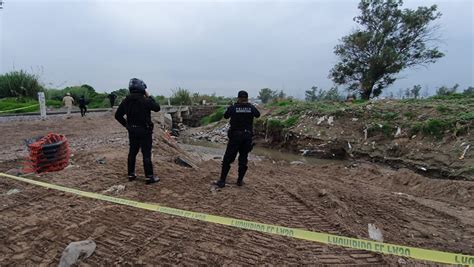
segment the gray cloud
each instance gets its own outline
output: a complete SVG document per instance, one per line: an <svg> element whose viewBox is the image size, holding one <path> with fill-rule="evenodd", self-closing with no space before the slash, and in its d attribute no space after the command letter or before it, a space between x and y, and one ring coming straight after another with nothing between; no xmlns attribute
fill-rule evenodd
<svg viewBox="0 0 474 267"><path fill-rule="evenodd" d="M261 87L284 89L291 95L302 97L305 90L315 85L328 89L333 83L327 78L329 70L337 60L332 52L339 39L356 27L352 19L357 13L357 1L260 1L212 2L190 1L179 2L93 1L6 1L4 10L0 11L1 35L1 72L19 69L43 68L43 83L63 86L84 83L90 84L100 91L109 91L125 87L130 77L142 77L155 94L170 94L170 88L181 86L197 92L233 95L238 89L245 88L255 95ZM392 86L392 91L418 84L433 87L458 83L463 87L473 85L473 3L469 1L445 1L437 4L444 17L439 21L443 42L440 46L447 56L429 67L404 72L401 79ZM433 4L435 1L407 1L407 7Z"/></svg>

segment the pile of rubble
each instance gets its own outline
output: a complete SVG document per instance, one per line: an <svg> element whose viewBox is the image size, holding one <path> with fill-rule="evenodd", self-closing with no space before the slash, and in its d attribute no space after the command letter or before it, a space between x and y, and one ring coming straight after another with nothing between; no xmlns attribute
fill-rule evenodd
<svg viewBox="0 0 474 267"><path fill-rule="evenodd" d="M223 143L223 144L227 143L228 139L227 133L229 129L230 125L228 123L224 125L219 127L214 128L208 131L202 131L191 134L191 138L198 140L202 140L209 141L215 143Z"/></svg>

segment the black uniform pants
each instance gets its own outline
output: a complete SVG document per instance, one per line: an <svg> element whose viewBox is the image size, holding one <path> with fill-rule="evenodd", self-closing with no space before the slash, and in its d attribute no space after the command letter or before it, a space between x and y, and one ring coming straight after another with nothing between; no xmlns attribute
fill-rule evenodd
<svg viewBox="0 0 474 267"><path fill-rule="evenodd" d="M143 157L143 164L146 177L150 177L154 176L151 155L152 157L152 130L148 129L144 127L128 127L129 137L129 143L128 166L128 175L134 175L135 171L136 157L140 149L142 153Z"/></svg>
<svg viewBox="0 0 474 267"><path fill-rule="evenodd" d="M238 180L242 181L248 168L247 166L248 160L248 155L252 148L252 134L249 132L240 132L229 133L229 141L223 158L221 175L220 180L224 183L226 179L231 167L231 163L236 159L237 153L239 154L238 161Z"/></svg>
<svg viewBox="0 0 474 267"><path fill-rule="evenodd" d="M84 117L87 111L87 107L85 106L79 106L81 112L81 116Z"/></svg>

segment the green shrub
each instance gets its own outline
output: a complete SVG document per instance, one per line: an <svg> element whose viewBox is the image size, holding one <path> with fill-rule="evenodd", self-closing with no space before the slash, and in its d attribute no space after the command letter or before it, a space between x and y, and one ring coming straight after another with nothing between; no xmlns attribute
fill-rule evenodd
<svg viewBox="0 0 474 267"><path fill-rule="evenodd" d="M469 121L474 120L474 112L462 112L458 114L458 116L459 120L464 121Z"/></svg>
<svg viewBox="0 0 474 267"><path fill-rule="evenodd" d="M182 88L177 88L179 89L174 90L170 99L171 104L174 105L190 105L192 104L192 100L190 91L186 89Z"/></svg>
<svg viewBox="0 0 474 267"><path fill-rule="evenodd" d="M438 119L430 119L425 122L425 123L422 129L422 132L427 135L431 135L437 138L441 138L445 131L451 128L452 126L452 122L444 120Z"/></svg>
<svg viewBox="0 0 474 267"><path fill-rule="evenodd" d="M4 112L0 113L0 114L11 113L17 113L34 112L39 110L39 105L38 101L35 100L30 98L26 98L19 100L20 99L10 98L2 98L4 99L0 99L0 111L7 111L15 109L22 108L22 109L9 112ZM25 108L28 107L30 108Z"/></svg>
<svg viewBox="0 0 474 267"><path fill-rule="evenodd" d="M43 88L39 82L39 77L36 75L27 73L26 71L21 70L19 71L14 71L1 75L0 76L0 98L10 97L25 98L37 98L37 93L43 90Z"/></svg>
<svg viewBox="0 0 474 267"><path fill-rule="evenodd" d="M388 137L392 136L395 132L396 131L396 127L393 126L387 122L386 122L382 124L375 124L368 128L368 135L370 136L374 136L378 134L382 134Z"/></svg>
<svg viewBox="0 0 474 267"><path fill-rule="evenodd" d="M88 102L88 107L91 108L99 108L110 107L110 102L107 96L109 96L107 94L103 93L99 94L96 94L94 97L90 98L85 98ZM80 99L79 98L75 98L76 102Z"/></svg>
<svg viewBox="0 0 474 267"><path fill-rule="evenodd" d="M410 129L410 135L414 135L419 133L422 132L423 126L424 124L421 122L418 122L414 123Z"/></svg>
<svg viewBox="0 0 474 267"><path fill-rule="evenodd" d="M62 101L56 100L46 100L46 106L49 107L58 108L62 107Z"/></svg>
<svg viewBox="0 0 474 267"><path fill-rule="evenodd" d="M454 94L444 95L438 95L430 97L429 99L442 100L453 100L467 98L474 98L474 94L452 93Z"/></svg>
<svg viewBox="0 0 474 267"><path fill-rule="evenodd" d="M299 116L291 116L282 123L285 128L289 128L293 126L298 122Z"/></svg>
<svg viewBox="0 0 474 267"><path fill-rule="evenodd" d="M398 113L392 112L387 112L382 114L382 118L385 120L391 121L397 118L398 117Z"/></svg>
<svg viewBox="0 0 474 267"><path fill-rule="evenodd" d="M368 100L364 99L356 99L351 102L354 104L364 104L368 102Z"/></svg>
<svg viewBox="0 0 474 267"><path fill-rule="evenodd" d="M201 119L201 124L204 125L222 120L224 114L226 110L226 108L227 107L223 106L221 107L220 107L213 113Z"/></svg>
<svg viewBox="0 0 474 267"><path fill-rule="evenodd" d="M444 105L440 105L436 107L436 110L442 114L446 114L450 112L451 110L450 108Z"/></svg>
<svg viewBox="0 0 474 267"><path fill-rule="evenodd" d="M467 121L474 120L474 112L467 112L463 113L459 113L459 115L458 116L460 120Z"/></svg>
<svg viewBox="0 0 474 267"><path fill-rule="evenodd" d="M269 119L266 121L267 129L270 131L281 130L285 127L283 122L281 120L275 119Z"/></svg>
<svg viewBox="0 0 474 267"><path fill-rule="evenodd" d="M413 117L415 116L413 112L405 112L403 115L407 118L411 120L411 119L415 118Z"/></svg>

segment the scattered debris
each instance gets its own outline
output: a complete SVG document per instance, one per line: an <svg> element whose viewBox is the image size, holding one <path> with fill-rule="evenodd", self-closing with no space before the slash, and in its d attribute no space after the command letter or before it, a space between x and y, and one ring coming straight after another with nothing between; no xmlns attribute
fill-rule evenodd
<svg viewBox="0 0 474 267"><path fill-rule="evenodd" d="M352 150L352 146L351 146L350 142L347 142L349 150Z"/></svg>
<svg viewBox="0 0 474 267"><path fill-rule="evenodd" d="M301 161L300 161L293 161L289 163L292 165L301 165L305 163Z"/></svg>
<svg viewBox="0 0 474 267"><path fill-rule="evenodd" d="M85 240L83 241L73 242L68 245L63 252L60 260L59 267L66 267L75 266L79 264L81 260L85 259L91 256L94 252L96 248L96 243L91 240Z"/></svg>
<svg viewBox="0 0 474 267"><path fill-rule="evenodd" d="M106 162L105 157L99 157L101 158L96 158L96 163L101 164L106 164Z"/></svg>
<svg viewBox="0 0 474 267"><path fill-rule="evenodd" d="M419 167L419 169L423 171L427 171L428 170L424 167Z"/></svg>
<svg viewBox="0 0 474 267"><path fill-rule="evenodd" d="M215 143L220 143L224 144L228 142L228 138L227 134L230 127L230 124L227 123L221 127L218 127L207 132L198 132L191 134L191 138L199 140L204 140L209 141Z"/></svg>
<svg viewBox="0 0 474 267"><path fill-rule="evenodd" d="M366 127L363 132L364 132L364 140L367 140L368 136L368 130Z"/></svg>
<svg viewBox="0 0 474 267"><path fill-rule="evenodd" d="M327 195L327 191L325 189L321 189L320 191L319 189L318 197L323 197Z"/></svg>
<svg viewBox="0 0 474 267"><path fill-rule="evenodd" d="M193 168L195 167L194 164L193 164L188 160L182 157L179 156L175 158L174 162L179 165L185 167L189 168Z"/></svg>
<svg viewBox="0 0 474 267"><path fill-rule="evenodd" d="M326 116L323 116L317 119L317 125L320 125L325 119L326 121Z"/></svg>
<svg viewBox="0 0 474 267"><path fill-rule="evenodd" d="M467 145L464 150L462 154L459 158L461 160L463 160L465 156L465 155L469 149L470 147L470 145Z"/></svg>
<svg viewBox="0 0 474 267"><path fill-rule="evenodd" d="M407 261L405 259L401 258L398 259L398 264L402 265L406 265L407 263Z"/></svg>
<svg viewBox="0 0 474 267"><path fill-rule="evenodd" d="M302 150L299 151L303 153L300 154L303 156L307 156L309 154L310 150L306 149Z"/></svg>
<svg viewBox="0 0 474 267"><path fill-rule="evenodd" d="M8 191L4 194L7 196L16 194L20 192L22 192L18 189L12 189Z"/></svg>
<svg viewBox="0 0 474 267"><path fill-rule="evenodd" d="M411 196L405 193L399 192L398 192L394 192L392 193L398 196L410 197L408 196Z"/></svg>
<svg viewBox="0 0 474 267"><path fill-rule="evenodd" d="M333 126L334 120L334 116L329 116L328 120L327 118L328 125Z"/></svg>
<svg viewBox="0 0 474 267"><path fill-rule="evenodd" d="M358 118L352 118L352 121L358 121Z"/></svg>
<svg viewBox="0 0 474 267"><path fill-rule="evenodd" d="M371 239L379 242L383 242L383 236L381 230L374 224L370 224L369 222L368 227L369 238L371 238Z"/></svg>
<svg viewBox="0 0 474 267"><path fill-rule="evenodd" d="M111 193L118 194L122 193L125 189L125 186L123 185L114 185L107 189L108 190L103 191L103 193Z"/></svg>
<svg viewBox="0 0 474 267"><path fill-rule="evenodd" d="M395 134L395 138L399 137L401 134L401 128L399 127L397 127L397 130Z"/></svg>

